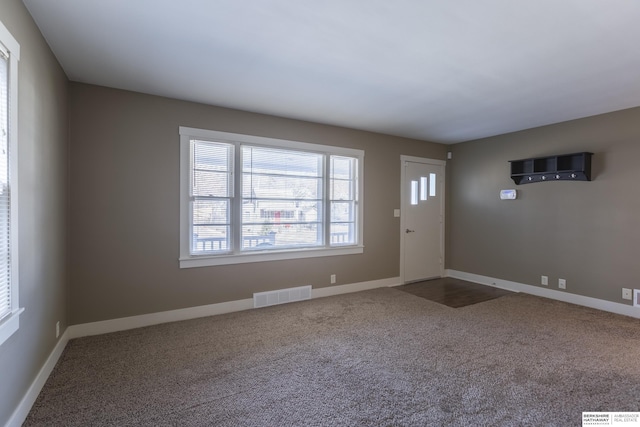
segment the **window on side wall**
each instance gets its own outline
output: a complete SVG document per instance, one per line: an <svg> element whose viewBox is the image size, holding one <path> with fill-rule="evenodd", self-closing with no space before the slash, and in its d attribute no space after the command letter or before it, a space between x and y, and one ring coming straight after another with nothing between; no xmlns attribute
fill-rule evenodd
<svg viewBox="0 0 640 427"><path fill-rule="evenodd" d="M363 253L362 224L362 180L364 152L360 150L180 127L181 147L181 267L191 267L359 253Z"/></svg>
<svg viewBox="0 0 640 427"><path fill-rule="evenodd" d="M23 310L19 308L18 293L18 260L17 233L18 229L17 176L17 78L18 63L20 52L19 45L2 23L0 23L0 345L19 329L19 315Z"/></svg>

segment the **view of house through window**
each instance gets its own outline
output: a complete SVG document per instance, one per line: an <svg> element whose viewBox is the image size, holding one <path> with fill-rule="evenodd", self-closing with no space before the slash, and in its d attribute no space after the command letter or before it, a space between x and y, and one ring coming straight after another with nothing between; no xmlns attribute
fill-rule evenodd
<svg viewBox="0 0 640 427"><path fill-rule="evenodd" d="M277 146L259 145L233 141L218 141L193 137L189 139L190 151L190 256L249 253L253 252L305 248L327 248L359 245L358 226L359 193L358 186L359 157L321 151L303 150Z"/></svg>
<svg viewBox="0 0 640 427"><path fill-rule="evenodd" d="M323 244L323 154L260 147L242 146L242 249L267 249L271 247L317 246Z"/></svg>

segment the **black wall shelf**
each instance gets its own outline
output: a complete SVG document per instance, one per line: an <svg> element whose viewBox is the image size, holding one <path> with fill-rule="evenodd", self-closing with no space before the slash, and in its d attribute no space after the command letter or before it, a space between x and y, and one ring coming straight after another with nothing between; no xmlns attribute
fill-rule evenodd
<svg viewBox="0 0 640 427"><path fill-rule="evenodd" d="M539 182L567 180L578 181L591 181L591 158L594 153L586 152L570 154L527 159L515 160L510 161L511 171L511 177L516 185Z"/></svg>

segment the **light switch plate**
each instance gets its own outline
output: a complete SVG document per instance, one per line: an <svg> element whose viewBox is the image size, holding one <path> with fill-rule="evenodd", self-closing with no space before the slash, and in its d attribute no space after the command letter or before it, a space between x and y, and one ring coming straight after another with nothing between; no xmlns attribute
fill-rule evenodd
<svg viewBox="0 0 640 427"><path fill-rule="evenodd" d="M400 209L394 209L394 217L400 217Z"/></svg>

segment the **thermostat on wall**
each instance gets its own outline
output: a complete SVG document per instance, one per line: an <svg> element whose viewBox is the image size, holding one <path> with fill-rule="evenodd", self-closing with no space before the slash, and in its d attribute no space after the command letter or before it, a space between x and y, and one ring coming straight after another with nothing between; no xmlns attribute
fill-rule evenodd
<svg viewBox="0 0 640 427"><path fill-rule="evenodd" d="M506 189L500 191L500 199L503 200L513 200L517 198L517 190L513 189Z"/></svg>

